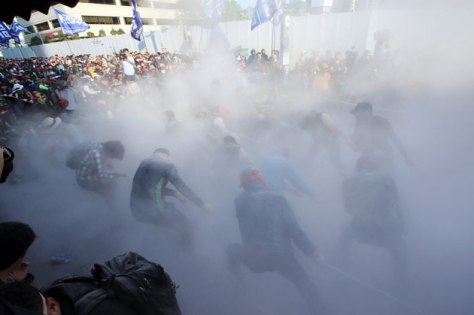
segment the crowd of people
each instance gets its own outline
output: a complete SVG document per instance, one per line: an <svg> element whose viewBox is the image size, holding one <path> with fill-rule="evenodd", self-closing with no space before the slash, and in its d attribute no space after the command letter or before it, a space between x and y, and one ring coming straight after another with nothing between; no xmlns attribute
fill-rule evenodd
<svg viewBox="0 0 474 315"><path fill-rule="evenodd" d="M249 128L252 119L246 119L246 127L237 128L237 123L227 120L220 106L211 102L206 110L193 115L193 123L204 128L191 130L177 119L175 111L169 109L162 112L162 138L173 139L175 149L186 137L195 136L198 141L191 146L193 157L200 165L195 175L210 174L200 181L210 182L216 176L215 191L225 190L236 177L240 183L241 190L235 198L235 216L242 241L229 244L225 252L230 272L238 277L243 266L256 273L275 272L291 282L305 301L309 314L330 314L331 306L326 303L295 253L295 247L321 266L327 262L297 218L288 193L307 196L311 201L322 197L306 182L293 161L292 149L276 142L271 150L250 143L263 133L281 132L282 123L267 117L253 117L258 126ZM406 255L403 239L403 218L393 170L393 148L397 149L408 164L412 164L407 152L387 119L374 114L371 102L359 102L349 111L356 123L352 136L348 136L328 113L313 109L300 114L292 131L298 137L309 136L312 150L326 150L344 182L342 196L344 206L351 220L341 233L341 238L334 255L336 261L346 261L352 240L384 248L391 254L393 263L393 283L401 292L407 288ZM15 116L27 115L28 111L41 112L40 129L52 131L42 137L60 138L65 136L56 130L60 117L73 126L76 118L67 111L81 111L81 107L113 103L115 98L126 99L138 94L135 88L143 89L160 84L160 79L170 73L183 72L194 63L181 55L137 53L125 50L111 56L62 56L0 61L1 84L3 96L20 100L22 105L6 106L9 114ZM211 216L217 211L211 203L198 195L182 177L180 167L167 146L152 147L151 155L138 164L132 179L128 180L126 172L116 170L114 163L123 159L129 151L122 140L95 141L77 140L73 139L59 149L66 156L66 165L74 171L78 188L103 197L111 211L117 208L117 182L128 181L130 185L129 210L136 221L153 226L157 232L170 229L178 235L176 245L186 251L196 246L193 223L184 209L187 200ZM137 274L137 270L117 267L126 259L137 262L137 258L119 258L94 274L92 283L81 278L62 279L53 286L38 290L27 281L28 262L24 261L26 251L34 239L34 232L25 223L0 223L0 249L2 253L0 300L6 314L69 314L86 315L103 313L134 314L152 314L154 304L166 305L167 301L151 303L136 310L137 299L128 304L123 295L117 294L103 297L97 288L108 288L99 280L105 271L109 277ZM299 73L298 80L303 80L303 87L315 86L316 78L324 82L317 88L323 93L331 89L337 96L345 90L341 78L367 66L369 58L367 54L360 59L350 50L343 59L339 53L334 56L303 58L291 75ZM252 51L248 59L238 55L238 69L251 73L262 72L272 77L280 72L278 51L273 51L268 57L264 50L258 52ZM341 139L357 157L355 172L347 172L338 147ZM172 302L158 314L180 314L172 289L167 295ZM86 306L83 300L103 305L96 310ZM146 278L140 278L140 286L153 289ZM130 296L143 288L127 287ZM217 91L221 82L213 81L212 87ZM8 159L9 148L4 148L3 159ZM13 124L15 119L10 118L6 123ZM13 140L9 145L21 146Z"/></svg>

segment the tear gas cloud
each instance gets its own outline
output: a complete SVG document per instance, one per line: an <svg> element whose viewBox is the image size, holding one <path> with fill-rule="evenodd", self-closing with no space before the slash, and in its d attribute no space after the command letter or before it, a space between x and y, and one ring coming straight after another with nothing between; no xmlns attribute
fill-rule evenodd
<svg viewBox="0 0 474 315"><path fill-rule="evenodd" d="M427 314L473 314L474 303L470 297L474 289L474 255L471 246L474 199L471 191L474 184L472 137L474 133L473 114L474 43L469 36L474 29L472 4L468 0L459 6L448 8L441 2L443 10L422 10L419 4L400 21L391 21L393 61L391 67L377 80L362 80L356 77L348 85L354 86L353 93L342 101L317 93L288 79L287 86L276 93L268 77L252 77L238 71L233 55L209 51L186 71L173 74L160 82L150 81L140 83L141 93L109 103L78 109L70 123L64 122L60 132L44 137L23 139L18 147L27 148L16 164L17 172L25 176L25 181L16 185L2 185L1 192L2 219L22 220L31 224L39 236L30 253L37 285L71 272L86 272L92 263L100 262L130 249L162 264L179 286L178 297L184 314L308 314L304 303L295 288L280 275L272 273L255 274L245 269L241 280L228 272L225 254L228 244L241 241L233 201L240 188L238 174L244 164L221 164L216 153L224 135L233 135L248 155L248 164L260 167L263 158L282 148L289 148L295 167L316 196L316 201L290 193L286 195L301 226L324 256L331 257L344 225L350 220L341 200L341 184L353 171L360 154L338 139L342 168L327 153L314 150L311 136L300 128L299 122L312 110L327 112L336 126L347 136L354 131L354 116L349 113L359 101L373 102L375 114L388 118L415 165L407 166L398 152L393 150L393 174L404 210L409 284L399 301L395 301L327 267L317 266L299 252L297 257L317 286L328 308L336 314L418 314L404 303L415 306ZM130 213L129 199L133 175L140 161L150 156L156 147L166 147L185 182L215 209L211 216L189 203L181 206L195 229L195 243L192 251L180 251L173 234L160 232L156 227L135 221ZM103 141L120 139L127 148L124 161L115 161L115 168L129 173L119 183L117 197L112 208L99 196L81 189L75 182L73 171L64 166L64 157L71 144L86 140ZM391 259L382 248L355 243L352 248L350 261L328 261L337 265L346 263L342 270L386 292L391 292ZM73 258L70 265L51 266L47 259L56 252L65 252ZM177 125L172 127L166 120L166 110L174 111ZM212 123L218 115L224 120L225 126Z"/></svg>

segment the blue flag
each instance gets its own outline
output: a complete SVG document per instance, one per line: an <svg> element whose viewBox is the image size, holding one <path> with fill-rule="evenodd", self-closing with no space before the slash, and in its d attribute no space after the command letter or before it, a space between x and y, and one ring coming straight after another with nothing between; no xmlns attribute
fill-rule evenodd
<svg viewBox="0 0 474 315"><path fill-rule="evenodd" d="M12 37L8 28L1 20L0 22L0 44L3 46L9 46L9 41Z"/></svg>
<svg viewBox="0 0 474 315"><path fill-rule="evenodd" d="M14 22L9 27L11 35L16 36L17 36L21 33L27 33L27 34L31 33L28 29L23 26L16 21L12 21Z"/></svg>
<svg viewBox="0 0 474 315"><path fill-rule="evenodd" d="M63 12L56 9L54 9L55 12L57 16L58 21L65 35L72 35L78 33L83 32L89 29L90 27L89 25L84 22L80 19L67 14Z"/></svg>
<svg viewBox="0 0 474 315"><path fill-rule="evenodd" d="M280 16L282 15L282 11L281 0L257 0L256 6L254 12L252 19L251 26L251 30L252 30L261 24L270 20L272 20L274 24L278 24L280 20Z"/></svg>
<svg viewBox="0 0 474 315"><path fill-rule="evenodd" d="M205 3L204 11L206 15L209 19L213 20L221 18L224 12L224 1L222 0L206 0Z"/></svg>
<svg viewBox="0 0 474 315"><path fill-rule="evenodd" d="M23 26L16 21L13 21L9 28L10 33L16 44L19 44L20 42L19 35L22 33L31 33L28 29Z"/></svg>
<svg viewBox="0 0 474 315"><path fill-rule="evenodd" d="M137 11L136 4L135 0L132 0L133 20L132 19L131 32L131 36L138 41L139 41L143 40L143 25L140 18L139 12Z"/></svg>

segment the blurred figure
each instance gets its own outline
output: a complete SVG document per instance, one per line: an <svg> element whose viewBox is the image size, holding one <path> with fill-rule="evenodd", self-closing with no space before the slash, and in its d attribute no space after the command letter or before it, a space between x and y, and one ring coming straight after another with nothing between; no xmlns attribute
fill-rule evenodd
<svg viewBox="0 0 474 315"><path fill-rule="evenodd" d="M353 241L385 248L391 256L393 269L393 281L396 288L401 290L406 289L406 251L402 233L404 223L397 188L393 179L381 171L382 162L377 157L365 155L358 160L356 172L343 183L342 197L345 210L351 217L351 223L343 229L337 252L337 259L342 263L347 262L350 248Z"/></svg>
<svg viewBox="0 0 474 315"><path fill-rule="evenodd" d="M46 305L46 301L37 288L25 281L15 281L0 285L0 314L5 315L49 315Z"/></svg>
<svg viewBox="0 0 474 315"><path fill-rule="evenodd" d="M238 169L239 171L243 168L250 165L250 161L247 153L242 147L240 143L231 135L226 135L228 136L223 137L222 142L218 144L214 157L215 157L213 165L213 168L220 171L229 170L234 170Z"/></svg>
<svg viewBox="0 0 474 315"><path fill-rule="evenodd" d="M267 182L269 190L279 194L283 194L285 190L289 190L298 194L304 194L314 199L314 195L303 181L299 175L290 159L290 152L286 147L278 152L264 159L262 163L261 170L263 175Z"/></svg>
<svg viewBox="0 0 474 315"><path fill-rule="evenodd" d="M169 135L177 133L180 129L180 123L176 120L176 116L173 110L167 110L163 112L164 116L163 118L164 122L165 133Z"/></svg>
<svg viewBox="0 0 474 315"><path fill-rule="evenodd" d="M120 57L123 71L124 79L126 82L131 81L135 81L136 78L135 73L136 62L134 58L127 48L123 48Z"/></svg>
<svg viewBox="0 0 474 315"><path fill-rule="evenodd" d="M316 248L299 225L286 199L281 195L266 190L265 180L258 170L248 168L242 171L240 178L243 191L235 198L235 208L243 244L230 244L227 250L228 259L230 270L235 273L240 273L242 264L246 266L253 272L259 273L268 272L276 272L289 280L298 290L307 303L312 314L325 314L323 306L316 288L303 268L296 258L294 252L293 244L308 256L317 261L321 258L317 253Z"/></svg>
<svg viewBox="0 0 474 315"><path fill-rule="evenodd" d="M13 283L24 282L24 280L34 277L28 273L29 262L23 261L29 248L36 238L36 234L30 226L21 222L9 221L0 223L0 309L0 314L5 315L38 315L42 313L31 312L17 305L8 298L8 296L13 296L17 299L24 296L15 296L14 292L5 296L2 292L9 292L8 288L3 288Z"/></svg>
<svg viewBox="0 0 474 315"><path fill-rule="evenodd" d="M12 171L13 169L13 164L14 154L12 150L3 146L0 145L0 183L5 183L8 177Z"/></svg>
<svg viewBox="0 0 474 315"><path fill-rule="evenodd" d="M413 165L413 163L410 159L400 140L396 135L389 121L382 117L373 114L372 104L367 102L362 102L357 104L355 108L350 112L354 115L356 122L354 132L352 136L352 141L354 144L354 148L359 151L364 155L372 155L376 154L381 156L385 160L387 170L391 170L393 157L392 146L394 146L400 153L404 159L407 165Z"/></svg>
<svg viewBox="0 0 474 315"><path fill-rule="evenodd" d="M108 201L112 201L114 191L116 187L118 178L127 175L124 173L114 171L112 161L113 159L122 160L125 153L125 149L123 145L120 141L107 141L107 142L91 144L89 148L85 153L80 162L79 167L76 171L76 179L78 184L83 188L87 190L92 191L104 196Z"/></svg>
<svg viewBox="0 0 474 315"><path fill-rule="evenodd" d="M130 199L130 205L132 213L135 219L141 222L153 224L161 228L169 228L179 233L182 245L186 248L192 247L193 239L193 228L186 216L176 207L174 203L168 201L165 197L173 197L184 203L186 202L185 197L204 210L209 210L208 205L201 200L184 182L179 175L176 168L170 159L170 154L168 150L163 148L159 148L154 151L153 156L141 162L134 176L133 181ZM178 191L166 187L169 181Z"/></svg>
<svg viewBox="0 0 474 315"><path fill-rule="evenodd" d="M329 115L323 112L311 111L301 122L301 128L309 133L314 141L310 152L315 155L322 151L326 151L331 161L341 174L345 174L345 170L341 160L341 157L339 145L339 139L342 139L345 143L351 147L353 147L352 141L339 129L337 127Z"/></svg>
<svg viewBox="0 0 474 315"><path fill-rule="evenodd" d="M27 224L20 222L9 221L0 223L0 284L6 281L24 280L27 276L27 272L29 263L24 261L28 249L36 238L36 235L32 228Z"/></svg>

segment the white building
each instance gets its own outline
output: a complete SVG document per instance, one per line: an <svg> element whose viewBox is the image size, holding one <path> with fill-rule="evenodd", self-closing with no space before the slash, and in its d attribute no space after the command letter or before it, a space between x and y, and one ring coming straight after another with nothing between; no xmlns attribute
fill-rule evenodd
<svg viewBox="0 0 474 315"><path fill-rule="evenodd" d="M79 2L73 9L64 5L56 5L51 7L47 15L39 12L33 12L29 21L18 19L19 23L27 27L33 33L25 38L28 43L30 37L41 35L41 39L48 35L56 35L60 28L59 23L53 9L53 7L68 14L80 18L92 27L85 32L79 33L79 36L86 37L88 32L93 32L96 37L101 29L109 36L112 29L117 30L121 29L126 33L130 33L133 16L131 4L131 0L79 0ZM176 0L137 0L137 9L140 14L145 31L156 30L167 26L179 24L176 18Z"/></svg>

